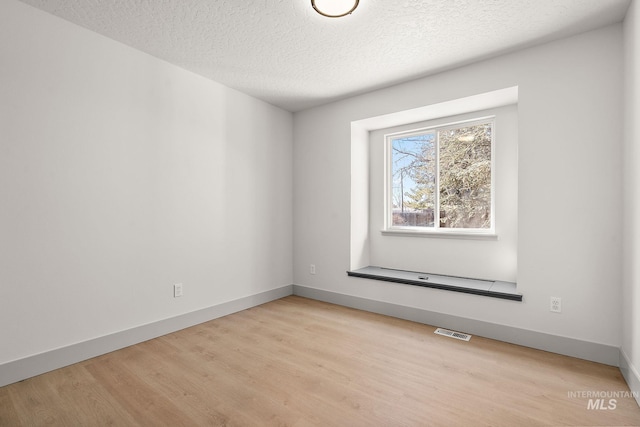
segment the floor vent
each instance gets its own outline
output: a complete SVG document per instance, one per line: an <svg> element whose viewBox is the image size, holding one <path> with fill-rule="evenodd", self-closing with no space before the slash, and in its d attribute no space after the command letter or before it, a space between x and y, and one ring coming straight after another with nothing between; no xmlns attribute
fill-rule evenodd
<svg viewBox="0 0 640 427"><path fill-rule="evenodd" d="M434 333L437 334L450 337L453 338L466 341L470 341L471 335L459 332L449 330L441 328L437 328Z"/></svg>

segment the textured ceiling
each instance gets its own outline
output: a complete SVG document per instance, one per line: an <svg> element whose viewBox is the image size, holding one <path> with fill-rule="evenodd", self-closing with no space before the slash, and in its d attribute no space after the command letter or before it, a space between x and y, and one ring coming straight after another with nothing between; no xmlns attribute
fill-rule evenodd
<svg viewBox="0 0 640 427"><path fill-rule="evenodd" d="M360 0L360 6L352 15L338 19L322 17L313 10L308 0L21 0L26 3L176 65L291 111L295 111L423 76L484 58L621 21L631 0Z"/></svg>

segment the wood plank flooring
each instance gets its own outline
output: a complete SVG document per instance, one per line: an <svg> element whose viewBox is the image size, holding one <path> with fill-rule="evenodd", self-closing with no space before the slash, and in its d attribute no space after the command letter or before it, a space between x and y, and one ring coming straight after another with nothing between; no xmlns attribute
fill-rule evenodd
<svg viewBox="0 0 640 427"><path fill-rule="evenodd" d="M285 298L4 387L0 388L0 426L11 426L309 426L640 426L640 409L632 397L617 397L615 409L588 409L589 398L572 396L570 392L629 392L617 368L474 336L469 343L433 334L433 327L293 296Z"/></svg>

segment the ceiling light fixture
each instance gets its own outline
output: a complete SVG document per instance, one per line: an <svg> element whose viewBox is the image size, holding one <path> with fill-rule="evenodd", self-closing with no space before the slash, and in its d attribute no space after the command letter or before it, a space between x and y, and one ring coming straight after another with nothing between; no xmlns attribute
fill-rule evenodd
<svg viewBox="0 0 640 427"><path fill-rule="evenodd" d="M345 16L352 13L357 7L359 3L359 0L311 0L312 7L320 14L327 17L335 18Z"/></svg>

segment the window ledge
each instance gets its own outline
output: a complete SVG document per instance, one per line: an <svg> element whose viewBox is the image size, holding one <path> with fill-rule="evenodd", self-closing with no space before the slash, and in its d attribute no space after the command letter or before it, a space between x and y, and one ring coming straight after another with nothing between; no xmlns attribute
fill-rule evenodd
<svg viewBox="0 0 640 427"><path fill-rule="evenodd" d="M498 240L498 235L492 232L484 233L463 232L449 231L420 231L409 228L391 228L389 229L381 229L381 235L409 236L416 237L441 238L466 239L489 240Z"/></svg>
<svg viewBox="0 0 640 427"><path fill-rule="evenodd" d="M439 289L517 301L522 301L522 294L517 293L517 288L516 283L512 282L497 281L424 273L401 270L372 266L368 266L363 268L351 271L347 271L348 276L419 286Z"/></svg>

